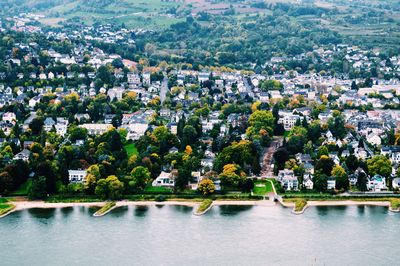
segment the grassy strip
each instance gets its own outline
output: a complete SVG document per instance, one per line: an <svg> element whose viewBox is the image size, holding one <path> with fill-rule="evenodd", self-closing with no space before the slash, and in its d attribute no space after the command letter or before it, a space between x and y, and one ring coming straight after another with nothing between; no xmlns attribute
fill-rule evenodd
<svg viewBox="0 0 400 266"><path fill-rule="evenodd" d="M303 211L303 210L307 204L307 200L303 198L297 198L293 199L288 199L283 201L287 202L291 202L295 203L294 211L296 212L300 212Z"/></svg>
<svg viewBox="0 0 400 266"><path fill-rule="evenodd" d="M109 211L109 210L115 206L116 206L116 202L109 202L107 203L94 214L95 216L99 216L103 215Z"/></svg>
<svg viewBox="0 0 400 266"><path fill-rule="evenodd" d="M3 203L1 204L0 205L0 216L7 214L9 212L15 208L15 205L11 204L7 204Z"/></svg>
<svg viewBox="0 0 400 266"><path fill-rule="evenodd" d="M122 199L126 200L135 201L174 201L178 200L187 201L202 201L203 197L198 194L164 194L161 193L157 194L143 194L129 195L125 195ZM94 196L74 195L53 195L46 199L46 202L51 203L74 203L97 202L103 202L104 200ZM250 195L250 193L228 193L223 195L217 194L210 196L214 200L261 200L264 198L262 196Z"/></svg>
<svg viewBox="0 0 400 266"><path fill-rule="evenodd" d="M307 201L304 199L298 199L297 201L296 199L294 211L296 212L300 212L303 211L303 210L307 204Z"/></svg>
<svg viewBox="0 0 400 266"><path fill-rule="evenodd" d="M400 209L400 199L392 199L394 198L390 199L391 207L393 210L397 210Z"/></svg>
<svg viewBox="0 0 400 266"><path fill-rule="evenodd" d="M124 147L127 153L128 157L128 158L132 156L133 155L137 155L139 154L137 149L134 143L131 143L124 146Z"/></svg>
<svg viewBox="0 0 400 266"><path fill-rule="evenodd" d="M213 202L211 199L205 199L200 205L198 209L197 208L197 213L201 213L205 211L210 207Z"/></svg>
<svg viewBox="0 0 400 266"><path fill-rule="evenodd" d="M6 203L9 201L5 198L0 198L0 204L2 203Z"/></svg>

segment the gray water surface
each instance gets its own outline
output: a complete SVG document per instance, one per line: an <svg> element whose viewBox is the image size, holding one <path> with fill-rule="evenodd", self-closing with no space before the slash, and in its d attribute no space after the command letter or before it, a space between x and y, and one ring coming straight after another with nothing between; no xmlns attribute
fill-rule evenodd
<svg viewBox="0 0 400 266"><path fill-rule="evenodd" d="M192 215L192 207L166 206L137 207L131 206L116 209L104 217L96 218L91 216L95 210L90 208L80 207L56 209L34 209L16 212L0 220L0 265L241 265L400 265L398 255L400 251L399 230L400 214L391 213L383 207L311 207L302 215L292 215L290 210L278 207L225 206L213 207L209 213L200 217Z"/></svg>

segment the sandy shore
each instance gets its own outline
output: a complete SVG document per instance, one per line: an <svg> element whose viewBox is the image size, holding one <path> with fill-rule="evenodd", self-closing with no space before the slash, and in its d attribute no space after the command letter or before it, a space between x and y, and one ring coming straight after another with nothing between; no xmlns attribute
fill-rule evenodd
<svg viewBox="0 0 400 266"><path fill-rule="evenodd" d="M106 204L106 202L70 202L50 203L42 201L21 201L17 202L10 202L16 206L15 210L20 210L34 208L59 208L80 206L87 207L100 207ZM149 201L117 201L116 204L117 207L130 206L153 206L157 205L176 206L185 206L192 207L197 206L201 202L191 201L165 201L161 202ZM214 201L213 204L214 206L227 205L246 205L269 206L275 206L276 204L270 201L238 201L230 200L228 201Z"/></svg>
<svg viewBox="0 0 400 266"><path fill-rule="evenodd" d="M375 206L390 207L390 202L388 201L356 201L348 200L346 201L309 201L307 202L307 206Z"/></svg>
<svg viewBox="0 0 400 266"><path fill-rule="evenodd" d="M27 209L40 208L55 208L78 207L98 207L100 208L108 202L80 202L50 203L42 201L18 201L9 203L16 205L14 209L3 216L5 216L13 212ZM314 206L375 206L390 207L390 201L357 201L347 200L345 201L308 201L306 208ZM166 201L162 202L148 201L117 201L114 208L128 206L154 206L158 205L171 206L179 206L196 207L201 203L198 201ZM212 206L221 206L225 205L238 206L257 206L270 207L279 206L280 204L267 200L249 201L221 200L217 200L212 203ZM285 207L294 208L295 204L292 202L281 202L281 205Z"/></svg>

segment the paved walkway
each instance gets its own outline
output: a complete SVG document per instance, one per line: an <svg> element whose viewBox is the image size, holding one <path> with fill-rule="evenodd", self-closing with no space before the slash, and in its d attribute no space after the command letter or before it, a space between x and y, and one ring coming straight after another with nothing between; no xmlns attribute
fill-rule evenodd
<svg viewBox="0 0 400 266"><path fill-rule="evenodd" d="M283 137L274 137L268 148L266 148L262 161L262 169L260 174L262 178L274 177L272 164L273 162L273 156L276 150L281 146L283 141Z"/></svg>

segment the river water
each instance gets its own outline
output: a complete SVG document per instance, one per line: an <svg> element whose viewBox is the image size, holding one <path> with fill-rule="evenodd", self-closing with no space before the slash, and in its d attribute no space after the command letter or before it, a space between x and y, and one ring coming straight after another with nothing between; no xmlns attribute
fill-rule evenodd
<svg viewBox="0 0 400 266"><path fill-rule="evenodd" d="M192 215L192 208L179 206L163 206L137 207L131 206L116 209L104 217L96 218L91 216L95 210L91 208L80 207L56 209L34 209L16 212L0 220L0 265L167 265L366 265L400 265L398 255L400 251L399 230L400 214L390 213L385 207L311 207L302 215L292 215L289 209L276 207L225 206L213 207L209 213L200 217Z"/></svg>

